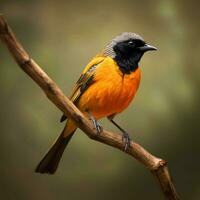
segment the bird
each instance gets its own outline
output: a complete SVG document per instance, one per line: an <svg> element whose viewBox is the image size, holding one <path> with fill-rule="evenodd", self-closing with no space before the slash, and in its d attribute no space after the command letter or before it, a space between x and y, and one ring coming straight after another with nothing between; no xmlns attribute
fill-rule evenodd
<svg viewBox="0 0 200 200"><path fill-rule="evenodd" d="M87 117L92 121L97 134L101 134L103 128L98 120L105 117L122 132L122 139L124 146L124 152L130 147L130 136L125 130L114 121L114 117L119 114L127 108L134 98L140 84L141 74L141 70L139 66L139 62L144 54L149 51L157 50L157 48L145 42L145 40L138 34L130 32L123 32L115 37L95 56L91 60L86 66L74 87L71 94L70 99L80 110ZM64 129L37 166L35 172L40 173L55 174L62 156L65 149L77 128L76 124L69 118L63 114L59 122L67 121Z"/></svg>

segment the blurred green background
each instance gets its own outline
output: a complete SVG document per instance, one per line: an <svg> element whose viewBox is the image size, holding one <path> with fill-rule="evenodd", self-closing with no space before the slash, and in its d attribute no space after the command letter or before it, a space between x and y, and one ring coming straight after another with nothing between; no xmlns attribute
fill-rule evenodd
<svg viewBox="0 0 200 200"><path fill-rule="evenodd" d="M199 18L200 18L198 1L186 1L160 0L148 1L130 0L69 1L59 0L55 1L23 0L0 0L0 12L3 13L27 51L56 82L67 95L71 89L87 62L115 36L120 33L126 31L136 32L142 35L149 43L158 47L159 51L145 54L140 65L143 73L140 89L133 104L122 114L115 119L132 134L132 139L141 144L154 154L167 160L177 188L183 199L190 200L200 200L200 137L199 130L200 118L199 93L200 81L199 58L200 46L199 37L200 33ZM113 199L117 200L122 199L162 199L162 195L151 174L140 164L132 158L117 150L89 139L80 131L78 130L64 155L58 171L54 176L35 174L34 169L46 151L61 131L64 124L58 123L61 113L45 96L41 90L15 63L4 46L0 42L0 89L1 93L0 104L1 108L0 117L1 132L0 147L0 199L16 200L57 199L62 200L67 199L71 200L86 199L90 200ZM104 119L102 123L106 129L119 132Z"/></svg>

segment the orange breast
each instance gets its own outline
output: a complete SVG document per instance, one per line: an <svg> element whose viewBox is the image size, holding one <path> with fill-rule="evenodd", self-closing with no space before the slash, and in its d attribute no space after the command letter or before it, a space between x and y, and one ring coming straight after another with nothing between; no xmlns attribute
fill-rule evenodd
<svg viewBox="0 0 200 200"><path fill-rule="evenodd" d="M95 81L84 93L81 97L79 101L78 106L81 111L88 110L92 113L94 117L98 119L115 113L119 113L123 111L130 103L135 95L139 86L140 80L140 70L139 68L134 72L130 74L122 74L117 65L115 61L111 57L107 57L98 68L95 75L94 80Z"/></svg>

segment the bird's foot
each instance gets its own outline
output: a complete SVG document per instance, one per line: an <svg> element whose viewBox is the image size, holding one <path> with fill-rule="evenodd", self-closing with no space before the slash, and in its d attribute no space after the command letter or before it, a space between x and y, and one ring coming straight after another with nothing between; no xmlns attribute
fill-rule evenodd
<svg viewBox="0 0 200 200"><path fill-rule="evenodd" d="M93 117L90 117L90 121L91 120L93 124L95 129L96 129L98 135L100 135L100 134L103 130L103 128L99 122Z"/></svg>
<svg viewBox="0 0 200 200"><path fill-rule="evenodd" d="M127 132L123 132L122 139L123 144L124 142L124 151L128 151L127 150L130 146L131 139L130 138L129 134Z"/></svg>

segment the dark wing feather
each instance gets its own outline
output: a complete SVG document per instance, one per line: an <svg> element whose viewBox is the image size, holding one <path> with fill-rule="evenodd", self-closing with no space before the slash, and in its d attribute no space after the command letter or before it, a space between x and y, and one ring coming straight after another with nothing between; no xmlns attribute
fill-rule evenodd
<svg viewBox="0 0 200 200"><path fill-rule="evenodd" d="M105 59L103 59L98 62L89 66L86 70L80 77L76 83L75 87L73 88L72 93L70 97L70 99L75 105L76 103L84 92L85 92L94 81L94 76L96 69L96 67ZM63 114L59 122L62 122L66 120L68 118L64 115Z"/></svg>

